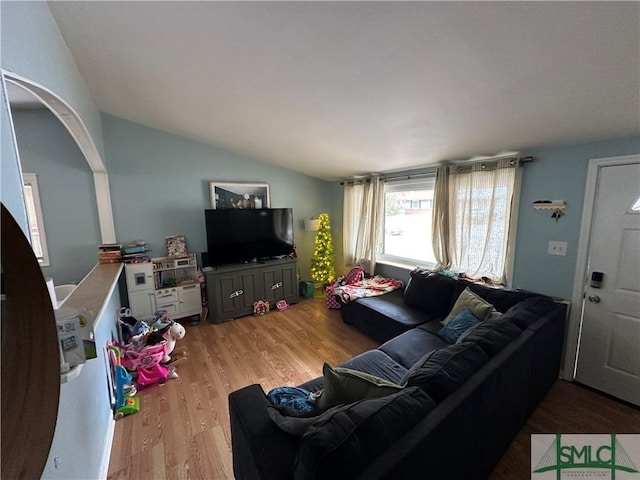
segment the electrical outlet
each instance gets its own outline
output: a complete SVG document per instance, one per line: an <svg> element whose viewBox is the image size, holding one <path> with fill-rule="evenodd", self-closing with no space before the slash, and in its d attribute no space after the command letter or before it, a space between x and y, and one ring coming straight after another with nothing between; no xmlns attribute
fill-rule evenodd
<svg viewBox="0 0 640 480"><path fill-rule="evenodd" d="M548 248L548 254L553 255L566 256L567 252L567 242L559 241L549 241Z"/></svg>

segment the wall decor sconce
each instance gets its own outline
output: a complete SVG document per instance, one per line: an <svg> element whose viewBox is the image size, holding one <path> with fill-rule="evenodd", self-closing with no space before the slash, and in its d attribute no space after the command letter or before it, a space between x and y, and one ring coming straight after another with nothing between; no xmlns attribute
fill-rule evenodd
<svg viewBox="0 0 640 480"><path fill-rule="evenodd" d="M316 215L310 219L305 219L304 222L304 227L306 231L318 231L319 227L319 220Z"/></svg>
<svg viewBox="0 0 640 480"><path fill-rule="evenodd" d="M563 216L566 205L565 201L561 200L539 200L532 203L534 209L539 210L552 210L552 217L557 222L559 218Z"/></svg>

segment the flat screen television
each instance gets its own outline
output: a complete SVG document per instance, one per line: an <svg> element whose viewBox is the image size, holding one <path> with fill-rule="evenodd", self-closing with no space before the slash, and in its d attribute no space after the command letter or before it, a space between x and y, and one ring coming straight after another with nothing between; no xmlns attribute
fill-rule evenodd
<svg viewBox="0 0 640 480"><path fill-rule="evenodd" d="M242 263L279 257L291 254L294 250L293 215L293 208L267 208L263 209L205 209L205 217L209 266L216 266L226 264Z"/></svg>

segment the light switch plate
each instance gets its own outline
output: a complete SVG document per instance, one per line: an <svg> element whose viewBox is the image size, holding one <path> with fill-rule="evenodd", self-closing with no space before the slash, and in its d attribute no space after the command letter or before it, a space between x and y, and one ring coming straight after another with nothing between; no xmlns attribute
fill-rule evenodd
<svg viewBox="0 0 640 480"><path fill-rule="evenodd" d="M567 242L561 241L549 241L548 248L548 254L553 255L566 256L567 252Z"/></svg>

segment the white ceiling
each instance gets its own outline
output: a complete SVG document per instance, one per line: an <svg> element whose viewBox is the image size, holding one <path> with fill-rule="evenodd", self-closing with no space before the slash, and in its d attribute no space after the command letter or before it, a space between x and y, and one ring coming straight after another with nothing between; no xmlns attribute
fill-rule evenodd
<svg viewBox="0 0 640 480"><path fill-rule="evenodd" d="M474 156L640 134L640 2L125 2L78 2L48 3L79 68L101 111L328 180L370 172L389 172Z"/></svg>

